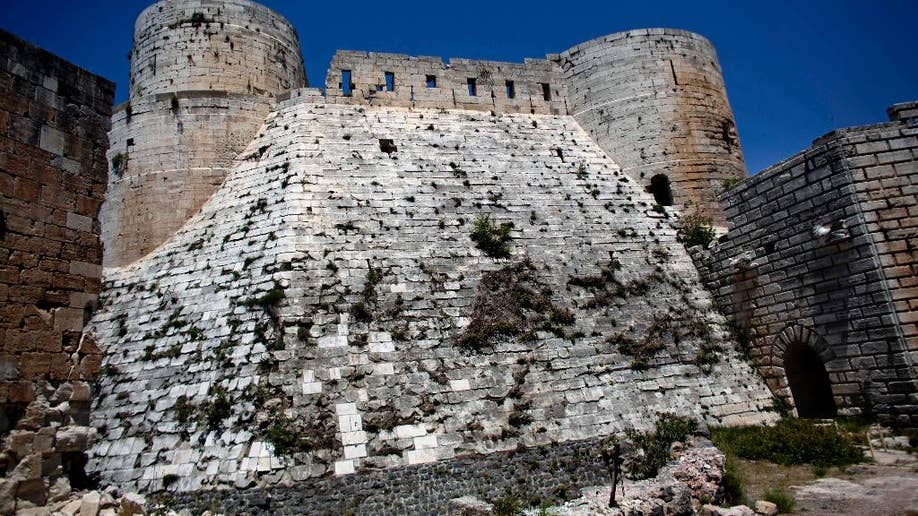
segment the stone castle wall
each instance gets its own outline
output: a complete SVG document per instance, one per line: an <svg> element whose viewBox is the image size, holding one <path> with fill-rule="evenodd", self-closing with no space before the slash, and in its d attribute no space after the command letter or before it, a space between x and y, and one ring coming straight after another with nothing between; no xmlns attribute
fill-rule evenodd
<svg viewBox="0 0 918 516"><path fill-rule="evenodd" d="M715 425L773 420L771 392L734 351L734 347L665 215L654 211L651 198L593 143L572 117L334 104L306 89L280 104L214 196L172 239L135 265L110 272L105 308L94 317L93 330L106 349L106 371L92 417L105 438L95 449L91 469L124 488L188 492L222 487L275 487L288 482L325 482L321 478L390 470L398 478L400 468L535 446L598 438L630 428L646 429L660 412L691 413ZM546 304L475 348L461 343L472 322L502 312L478 305L502 298L501 286L518 290L510 298L539 294ZM497 223L512 223L512 256L501 261L486 257L469 237L476 219L486 214ZM654 351L641 360L627 351L647 340Z"/></svg>
<svg viewBox="0 0 918 516"><path fill-rule="evenodd" d="M918 328L915 323L918 304L918 243L915 239L918 214L915 195L918 190L918 127L905 116L891 123L837 130L821 138L810 148L750 178L721 196L731 231L700 261L702 274L725 310L750 335L753 357L774 392L794 404L786 372L786 351L795 344L804 344L817 352L828 373L835 404L844 413L868 413L892 423L914 426L918 420L915 362L918 358Z"/></svg>
<svg viewBox="0 0 918 516"><path fill-rule="evenodd" d="M673 29L643 29L608 35L576 46L562 53L558 60L567 84L569 110L589 134L606 152L620 163L625 173L648 188L654 175L665 174L671 183L673 205L687 212L701 212L722 223L723 219L716 196L727 178L745 178L747 174L732 112L715 50L709 41L700 35Z"/></svg>
<svg viewBox="0 0 918 516"><path fill-rule="evenodd" d="M326 80L326 93L330 101L337 103L363 104L425 108L463 109L509 113L548 114L567 114L565 85L557 65L547 60L526 59L524 63L515 63L452 58L447 65L438 57L414 57L405 55L370 52L338 51L333 59ZM351 93L346 95L341 72L346 70L351 73ZM387 89L386 72L393 74L392 90ZM474 96L469 88L469 79L475 80Z"/></svg>
<svg viewBox="0 0 918 516"><path fill-rule="evenodd" d="M81 332L97 304L102 274L102 252L97 215L105 192L107 167L105 157L114 85L0 30L0 343L0 450L0 512L12 515L18 499L19 508L43 504L50 494L63 495L70 489L67 477L76 484L80 483L86 450L95 431L89 427L90 382L95 379L102 361L101 351Z"/></svg>
<svg viewBox="0 0 918 516"><path fill-rule="evenodd" d="M235 157L249 142L273 105L269 99L250 95L194 91L171 94L148 95L119 108L112 117L111 146L108 156L112 166L109 192L102 218L102 238L107 243L104 263L108 266L123 264L148 253L170 237L184 222L192 217L223 181Z"/></svg>
<svg viewBox="0 0 918 516"><path fill-rule="evenodd" d="M197 212L224 179L228 166L256 133L277 96L307 84L296 30L280 15L251 1L162 0L144 10L136 21L134 47L131 53L131 99L117 110L112 121L109 194L102 216L106 267L128 265L161 244Z"/></svg>
<svg viewBox="0 0 918 516"><path fill-rule="evenodd" d="M131 54L131 98L137 98L147 95L189 90L207 90L258 95L276 95L307 83L297 32L286 19L262 5L244 0L164 0L151 5L140 14L135 24L134 45Z"/></svg>

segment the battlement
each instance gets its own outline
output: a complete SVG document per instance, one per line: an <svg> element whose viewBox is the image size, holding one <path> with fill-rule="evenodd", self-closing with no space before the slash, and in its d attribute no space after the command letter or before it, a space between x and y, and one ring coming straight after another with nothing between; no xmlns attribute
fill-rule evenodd
<svg viewBox="0 0 918 516"><path fill-rule="evenodd" d="M556 63L542 59L527 59L522 63L453 58L446 62L437 57L369 52L338 51L333 58L326 80L326 94L331 103L381 105L420 108L462 109L511 113L548 114L567 114L567 93L560 69Z"/></svg>

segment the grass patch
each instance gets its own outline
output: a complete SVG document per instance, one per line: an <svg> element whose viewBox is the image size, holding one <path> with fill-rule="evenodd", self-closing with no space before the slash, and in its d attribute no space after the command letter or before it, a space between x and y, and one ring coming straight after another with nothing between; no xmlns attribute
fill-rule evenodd
<svg viewBox="0 0 918 516"><path fill-rule="evenodd" d="M772 427L762 426L749 426L712 429L712 439L719 448L729 455L751 460L764 460L785 466L807 464L827 467L853 464L864 461L864 455L855 438L846 432L841 431L834 426L819 426L808 420L803 419L785 418Z"/></svg>
<svg viewBox="0 0 918 516"><path fill-rule="evenodd" d="M746 494L745 489L744 482L739 472L735 461L728 457L726 462L724 475L722 480L723 496L723 506L749 505L750 502Z"/></svg>
<svg viewBox="0 0 918 516"><path fill-rule="evenodd" d="M764 492L763 497L764 500L775 504L779 513L782 514L787 514L792 512L795 506L795 500L791 494L781 488L770 488Z"/></svg>

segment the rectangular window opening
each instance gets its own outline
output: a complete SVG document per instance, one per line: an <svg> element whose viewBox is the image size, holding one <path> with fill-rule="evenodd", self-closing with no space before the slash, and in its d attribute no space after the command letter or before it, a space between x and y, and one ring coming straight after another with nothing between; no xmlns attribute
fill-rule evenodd
<svg viewBox="0 0 918 516"><path fill-rule="evenodd" d="M477 96L477 88L476 79L474 78L468 78L467 80L468 92L469 96Z"/></svg>
<svg viewBox="0 0 918 516"><path fill-rule="evenodd" d="M543 98L545 101L551 101L551 91L550 84L546 83L540 83L541 85L542 90Z"/></svg>
<svg viewBox="0 0 918 516"><path fill-rule="evenodd" d="M394 83L394 72L385 72L385 90L389 92L394 91L395 84Z"/></svg>
<svg viewBox="0 0 918 516"><path fill-rule="evenodd" d="M516 98L515 97L515 86L514 81L510 80L506 80L506 94L507 98L512 99Z"/></svg>
<svg viewBox="0 0 918 516"><path fill-rule="evenodd" d="M351 70L341 70L341 79L340 88L344 96L352 96Z"/></svg>
<svg viewBox="0 0 918 516"><path fill-rule="evenodd" d="M426 75L426 87L429 88L436 88L437 86L437 79L436 75Z"/></svg>

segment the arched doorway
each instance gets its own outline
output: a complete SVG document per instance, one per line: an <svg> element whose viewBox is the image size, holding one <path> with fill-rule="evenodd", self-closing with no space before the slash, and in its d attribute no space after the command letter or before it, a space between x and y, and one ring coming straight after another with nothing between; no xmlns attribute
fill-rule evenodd
<svg viewBox="0 0 918 516"><path fill-rule="evenodd" d="M822 360L818 353L810 347L798 341L788 345L784 355L784 369L799 418L833 418L838 414L831 389L829 377Z"/></svg>
<svg viewBox="0 0 918 516"><path fill-rule="evenodd" d="M673 206L673 196L669 178L664 174L657 174L651 178L651 183L648 188L648 192L652 193L657 204L663 206Z"/></svg>

